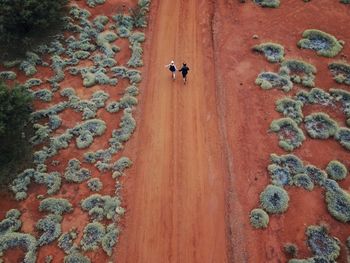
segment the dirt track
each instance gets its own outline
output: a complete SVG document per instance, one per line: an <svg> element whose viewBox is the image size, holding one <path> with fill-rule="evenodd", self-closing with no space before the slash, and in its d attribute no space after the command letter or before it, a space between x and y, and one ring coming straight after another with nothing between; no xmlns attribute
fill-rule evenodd
<svg viewBox="0 0 350 263"><path fill-rule="evenodd" d="M213 65L210 59L211 51L208 47L211 35L207 31L210 27L207 14L209 6L203 1L152 1L149 41L146 47L146 61L148 65L148 71L144 73L143 92L141 96L141 115L138 119L138 130L129 147L137 150L134 160L134 174L127 177L136 177L127 181L125 185L128 214L126 220L127 227L121 238L117 258L118 262L227 262L226 251L224 192L224 167L219 143L214 139L218 137L214 74ZM190 68L188 85L183 85L180 73L174 83L170 77L170 72L163 66L173 59L180 66L183 61L187 61Z"/></svg>

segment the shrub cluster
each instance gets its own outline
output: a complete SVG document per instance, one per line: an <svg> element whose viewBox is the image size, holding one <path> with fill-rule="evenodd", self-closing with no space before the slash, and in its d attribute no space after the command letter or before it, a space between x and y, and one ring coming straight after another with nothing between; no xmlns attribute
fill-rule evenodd
<svg viewBox="0 0 350 263"><path fill-rule="evenodd" d="M337 55L342 50L343 46L344 43L342 41L338 41L335 37L329 34L319 30L313 29L308 29L310 30L305 30L302 35L303 38L298 42L298 47L305 49L310 49L316 51L318 55L326 57L333 57Z"/></svg>
<svg viewBox="0 0 350 263"><path fill-rule="evenodd" d="M103 250L105 251L108 256L111 256L112 254L114 245L117 243L117 239L119 235L119 229L114 226L116 225L112 224L111 224L106 227L106 233L102 239L101 242Z"/></svg>
<svg viewBox="0 0 350 263"><path fill-rule="evenodd" d="M312 65L308 63L301 60L291 59L290 60L286 60L281 63L281 70L286 69L286 71L290 77L290 80L295 83L300 84L304 86L309 88L313 88L315 85L314 81L316 72L317 72L316 68Z"/></svg>
<svg viewBox="0 0 350 263"><path fill-rule="evenodd" d="M259 208L255 209L253 209L250 214L250 222L253 227L258 229L267 227L269 222L269 217L267 213L263 210Z"/></svg>
<svg viewBox="0 0 350 263"><path fill-rule="evenodd" d="M350 65L347 63L340 61L338 62L333 62L328 65L328 67L332 74L335 81L342 84L350 85Z"/></svg>
<svg viewBox="0 0 350 263"><path fill-rule="evenodd" d="M286 211L288 207L289 199L288 193L282 188L274 185L268 185L265 189L260 195L260 201L261 207L269 213L275 214L278 213L282 213Z"/></svg>
<svg viewBox="0 0 350 263"><path fill-rule="evenodd" d="M256 4L262 7L269 8L275 8L279 7L280 3L280 0L253 0L255 4Z"/></svg>
<svg viewBox="0 0 350 263"><path fill-rule="evenodd" d="M303 113L302 111L303 103L297 100L296 100L289 98L284 98L276 101L276 110L281 113L282 113L284 117L288 117L292 119L298 124L302 123L303 117Z"/></svg>
<svg viewBox="0 0 350 263"><path fill-rule="evenodd" d="M291 151L298 147L300 147L305 139L304 133L303 132L294 121L290 118L280 118L282 119L275 120L271 123L270 128L272 132L278 133L279 141L279 146L285 150L287 151Z"/></svg>
<svg viewBox="0 0 350 263"><path fill-rule="evenodd" d="M340 142L340 143L345 149L350 150L350 129L348 128L342 127L338 129L334 137L335 137L336 140Z"/></svg>
<svg viewBox="0 0 350 263"><path fill-rule="evenodd" d="M267 42L269 43L264 43L255 46L251 49L256 52L261 53L265 56L268 61L272 63L275 63L283 61L284 57L284 47L281 45L275 43L274 43Z"/></svg>
<svg viewBox="0 0 350 263"><path fill-rule="evenodd" d="M46 198L40 202L39 209L39 211L43 212L47 212L61 216L63 213L67 213L72 212L73 209L71 204L70 203L67 199L59 198Z"/></svg>
<svg viewBox="0 0 350 263"><path fill-rule="evenodd" d="M102 240L106 232L105 229L104 225L101 224L97 222L92 222L94 223L90 223L84 228L83 235L83 236L80 243L82 248L84 251L95 250L99 247Z"/></svg>
<svg viewBox="0 0 350 263"><path fill-rule="evenodd" d="M290 80L289 76L287 76L279 74L272 72L263 72L258 75L258 76L255 82L258 85L263 89L267 89L278 88L286 92L290 91L293 87L293 83Z"/></svg>
<svg viewBox="0 0 350 263"><path fill-rule="evenodd" d="M21 227L22 223L19 219L19 218L21 214L19 210L15 209L10 209L6 214L5 219L3 219L0 223L0 237L9 233L18 231Z"/></svg>
<svg viewBox="0 0 350 263"><path fill-rule="evenodd" d="M78 236L77 230L76 229L72 229L68 232L64 233L59 237L58 242L58 247L60 247L66 254L70 254L75 251L76 251L77 247L74 243L74 241Z"/></svg>
<svg viewBox="0 0 350 263"><path fill-rule="evenodd" d="M278 165L274 164L270 164L268 167L268 170L271 177L271 180L272 184L279 186L291 185L293 183L292 176L292 175L289 169L285 167L282 167Z"/></svg>
<svg viewBox="0 0 350 263"><path fill-rule="evenodd" d="M338 127L337 123L333 120L326 114L322 112L317 112L319 113L313 113L305 117L304 121L306 130L311 138L318 139L327 139L335 135L338 129Z"/></svg>
<svg viewBox="0 0 350 263"><path fill-rule="evenodd" d="M76 183L80 183L87 180L91 177L91 173L88 169L84 168L81 168L81 164L80 161L74 158L74 159L69 160L64 176L67 181L70 182Z"/></svg>
<svg viewBox="0 0 350 263"><path fill-rule="evenodd" d="M92 178L87 181L87 184L90 190L93 191L97 192L101 190L103 186L103 183L99 180L101 179L96 178Z"/></svg>
<svg viewBox="0 0 350 263"><path fill-rule="evenodd" d="M330 162L329 163L327 166L326 171L330 178L334 180L341 180L346 178L348 172L346 166L342 163L336 160L334 160Z"/></svg>
<svg viewBox="0 0 350 263"><path fill-rule="evenodd" d="M52 242L58 238L60 236L61 232L61 225L60 223L62 219L63 218L59 215L49 214L51 215L48 215L44 218L39 220L36 225L36 229L42 232L43 232L39 238L37 242L38 242L37 245L40 246L46 245Z"/></svg>
<svg viewBox="0 0 350 263"><path fill-rule="evenodd" d="M304 188L305 190L312 191L314 187L314 184L312 180L309 175L302 173L304 174L299 174L295 175L293 179L294 183L295 186Z"/></svg>
<svg viewBox="0 0 350 263"><path fill-rule="evenodd" d="M313 183L319 185L319 186L323 186L327 178L327 175L325 171L321 170L318 168L312 165L309 165L305 166L305 172L311 179Z"/></svg>
<svg viewBox="0 0 350 263"><path fill-rule="evenodd" d="M87 257L76 251L75 251L70 254L64 257L64 263L91 263L91 260Z"/></svg>
<svg viewBox="0 0 350 263"><path fill-rule="evenodd" d="M342 222L346 223L350 221L350 194L345 191L339 187L337 183L333 180L327 179L325 185L327 182L326 189L326 193L325 198L327 205L328 210L333 217L338 220Z"/></svg>

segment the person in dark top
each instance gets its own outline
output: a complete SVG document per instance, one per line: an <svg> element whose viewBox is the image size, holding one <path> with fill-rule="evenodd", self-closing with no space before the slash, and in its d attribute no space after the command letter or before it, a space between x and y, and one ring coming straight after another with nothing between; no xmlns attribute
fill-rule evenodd
<svg viewBox="0 0 350 263"><path fill-rule="evenodd" d="M183 63L183 65L181 69L179 70L182 74L184 83L185 85L187 81L187 75L189 70L190 70L188 66L187 67L186 63Z"/></svg>
<svg viewBox="0 0 350 263"><path fill-rule="evenodd" d="M173 80L175 80L175 74L177 69L175 64L174 61L170 61L172 62L164 67L166 67L171 71Z"/></svg>

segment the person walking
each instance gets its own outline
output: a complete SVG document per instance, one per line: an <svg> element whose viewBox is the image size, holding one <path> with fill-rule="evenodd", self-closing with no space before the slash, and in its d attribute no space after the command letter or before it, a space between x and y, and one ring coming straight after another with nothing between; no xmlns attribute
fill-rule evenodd
<svg viewBox="0 0 350 263"><path fill-rule="evenodd" d="M181 69L178 71L182 72L182 73L184 84L186 84L187 80L187 75L189 70L190 70L188 66L187 67L186 63L183 63L183 65Z"/></svg>
<svg viewBox="0 0 350 263"><path fill-rule="evenodd" d="M175 64L174 61L171 61L170 64L166 65L165 67L166 67L171 71L173 80L175 80L175 74L177 69Z"/></svg>

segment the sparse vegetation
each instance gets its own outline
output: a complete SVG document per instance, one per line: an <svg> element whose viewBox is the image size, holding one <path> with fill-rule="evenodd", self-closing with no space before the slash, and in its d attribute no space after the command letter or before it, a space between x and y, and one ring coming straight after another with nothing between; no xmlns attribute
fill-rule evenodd
<svg viewBox="0 0 350 263"><path fill-rule="evenodd" d="M310 30L305 30L302 35L303 39L301 39L298 43L298 47L306 49L310 49L316 51L318 55L326 57L333 57L335 56L342 50L343 46L343 42L339 41L333 36L329 34L319 30L313 29L308 29Z"/></svg>

